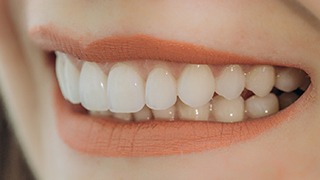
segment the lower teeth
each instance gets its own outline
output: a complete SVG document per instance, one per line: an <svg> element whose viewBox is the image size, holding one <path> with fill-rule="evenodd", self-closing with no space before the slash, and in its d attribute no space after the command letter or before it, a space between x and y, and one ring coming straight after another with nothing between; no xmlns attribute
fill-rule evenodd
<svg viewBox="0 0 320 180"><path fill-rule="evenodd" d="M93 116L111 117L125 121L146 121L154 119L175 120L211 121L224 122L237 122L252 119L266 117L272 115L294 103L304 92L310 84L310 78L304 71L293 68L275 67L267 65L247 66L234 65L214 67L206 65L179 65L171 63L180 69L175 74L170 71L170 65L164 66L149 66L147 61L143 64L145 73L140 73L129 63L119 63L110 68L110 73L103 69L108 66L95 63L83 62L79 60L72 60L78 63L76 67L69 56L61 53L57 53L56 67L58 80L63 96L74 105L80 103Z"/></svg>

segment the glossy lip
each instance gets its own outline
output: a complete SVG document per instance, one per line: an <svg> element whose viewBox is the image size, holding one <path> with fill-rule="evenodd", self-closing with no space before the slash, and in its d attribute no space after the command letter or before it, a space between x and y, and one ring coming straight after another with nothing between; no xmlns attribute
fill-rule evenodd
<svg viewBox="0 0 320 180"><path fill-rule="evenodd" d="M311 87L293 104L284 110L272 116L255 120L234 123L201 122L180 120L174 121L168 121L154 120L146 122L140 122L124 123L111 118L105 118L93 117L77 109L76 106L65 101L60 92L57 82L56 84L54 99L57 118L57 128L61 137L67 145L76 150L90 155L112 157L135 157L158 156L191 153L205 151L228 146L251 139L258 136L282 122L286 121L296 113L298 107L305 107L308 105ZM99 62L147 59L162 60L180 62L223 64L229 63L236 64L263 64L263 62L255 59L218 51L185 43L157 39L149 36L141 35L126 37L111 37L93 42L83 47L80 42L58 33L51 28L45 27L38 27L29 32L31 37L41 46L45 49L51 51L62 51L84 60ZM272 63L276 66L281 64Z"/></svg>

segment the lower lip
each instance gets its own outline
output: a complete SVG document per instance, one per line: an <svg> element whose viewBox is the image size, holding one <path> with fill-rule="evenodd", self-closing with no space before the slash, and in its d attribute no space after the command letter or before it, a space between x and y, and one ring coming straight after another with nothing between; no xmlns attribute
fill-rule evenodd
<svg viewBox="0 0 320 180"><path fill-rule="evenodd" d="M272 116L255 120L236 123L201 122L189 121L167 121L155 120L144 122L120 122L112 118L97 117L93 117L84 112L78 111L75 106L65 101L61 94L56 81L55 100L55 107L57 118L57 125L58 131L63 141L73 149L80 152L94 156L115 157L135 157L158 156L181 154L206 151L229 146L252 139L273 128L294 116L298 112L296 107L306 106L309 92L311 88L309 88L299 100L286 109Z"/></svg>

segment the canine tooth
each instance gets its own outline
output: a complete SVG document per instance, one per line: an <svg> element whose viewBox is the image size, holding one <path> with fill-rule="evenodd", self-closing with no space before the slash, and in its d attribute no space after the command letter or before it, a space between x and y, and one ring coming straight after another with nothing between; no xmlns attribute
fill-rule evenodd
<svg viewBox="0 0 320 180"><path fill-rule="evenodd" d="M258 66L254 66L246 75L246 87L249 91L250 90L256 95L260 97L263 97L269 94L271 91L275 83L275 71L273 66L267 65L256 65Z"/></svg>
<svg viewBox="0 0 320 180"><path fill-rule="evenodd" d="M169 108L164 110L152 110L153 114L153 115L155 118L156 119L166 119L171 120L171 121L175 119L176 115L176 108L177 107L173 106Z"/></svg>
<svg viewBox="0 0 320 180"><path fill-rule="evenodd" d="M108 110L107 91L107 77L96 63L89 62L85 62L82 67L80 75L79 89L80 93L80 100L82 105L87 109L93 111L104 111Z"/></svg>
<svg viewBox="0 0 320 180"><path fill-rule="evenodd" d="M245 84L245 77L244 73L242 69L239 65L232 65L225 67L221 74L216 78L216 93L230 100L239 97L243 90L244 90Z"/></svg>
<svg viewBox="0 0 320 180"><path fill-rule="evenodd" d="M152 119L152 111L146 106L144 106L144 108L138 112L137 112L133 114L135 121L141 121L148 120Z"/></svg>
<svg viewBox="0 0 320 180"><path fill-rule="evenodd" d="M238 122L243 120L244 118L244 111L245 113L244 106L244 101L242 97L240 95L238 98L231 100L225 99L224 97L220 96L215 96L212 101L212 109L213 117L214 115L216 121L223 122Z"/></svg>
<svg viewBox="0 0 320 180"><path fill-rule="evenodd" d="M133 119L132 114L130 113L112 113L114 118L115 118L127 121L132 121Z"/></svg>
<svg viewBox="0 0 320 180"><path fill-rule="evenodd" d="M109 101L109 105L110 111L119 113L123 113L138 112L144 107L145 103L145 82L135 69L123 63L119 63L114 65L111 70L109 74L107 89L107 97Z"/></svg>
<svg viewBox="0 0 320 180"><path fill-rule="evenodd" d="M80 103L79 88L79 79L80 73L79 71L71 61L67 59L65 63L64 71L65 79L65 83L68 96L69 96L68 99L71 103L76 104Z"/></svg>
<svg viewBox="0 0 320 180"><path fill-rule="evenodd" d="M284 109L289 106L296 101L299 97L298 95L292 92L290 93L282 93L279 97L279 99L280 109Z"/></svg>
<svg viewBox="0 0 320 180"><path fill-rule="evenodd" d="M251 118L258 118L268 116L273 114L279 111L279 104L277 96L272 93L271 93L264 97L253 96L246 100L245 102L245 106L247 115Z"/></svg>
<svg viewBox="0 0 320 180"><path fill-rule="evenodd" d="M277 71L275 87L285 92L290 92L298 88L302 83L306 75L303 71L295 68L282 68L284 69L280 69Z"/></svg>
<svg viewBox="0 0 320 180"><path fill-rule="evenodd" d="M194 108L187 105L180 101L179 100L177 104L178 108L179 119L188 120L207 120L209 119L210 111L210 103L206 103L205 105L198 107Z"/></svg>
<svg viewBox="0 0 320 180"><path fill-rule="evenodd" d="M146 105L150 108L154 110L163 110L168 108L175 104L175 103L177 99L177 88L176 81L172 74L167 70L163 68L155 68L149 73L148 78L146 82Z"/></svg>
<svg viewBox="0 0 320 180"><path fill-rule="evenodd" d="M191 107L197 107L202 106L208 103L211 99L214 93L215 87L215 82L214 77L209 66L205 65L193 65L189 64L191 65L186 65L178 81L178 95L181 101L183 102L187 105Z"/></svg>
<svg viewBox="0 0 320 180"><path fill-rule="evenodd" d="M59 52L56 52L56 74L59 86L63 96L64 96L65 99L68 99L68 91L67 93L65 82L66 84L64 72L65 63L66 59L65 59L63 54Z"/></svg>

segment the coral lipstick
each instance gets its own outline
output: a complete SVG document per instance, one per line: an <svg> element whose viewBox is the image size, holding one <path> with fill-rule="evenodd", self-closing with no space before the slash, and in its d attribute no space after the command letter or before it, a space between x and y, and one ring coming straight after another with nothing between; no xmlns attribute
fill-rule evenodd
<svg viewBox="0 0 320 180"><path fill-rule="evenodd" d="M64 100L58 87L57 82L56 85L54 104L57 120L57 129L63 141L72 148L80 152L95 156L114 157L134 157L159 156L200 152L206 151L228 146L255 138L294 116L298 107L307 106L311 87L306 93L301 96L299 100L284 110L272 116L251 120L234 123L226 123L174 120L174 121L153 120L142 122L121 122L111 118L90 116L89 114ZM73 39L58 33L47 27L39 27L32 30L30 34L33 39L41 46L45 49L51 51L63 51L80 59L88 61L101 62L150 59L155 60L162 60L172 62L223 64L255 64L270 63L270 61L260 60L248 57L241 56L230 53L222 52L191 44L159 39L144 35L140 35L124 37L124 36L109 37L85 44L81 41ZM276 61L271 63L274 65L284 65Z"/></svg>

